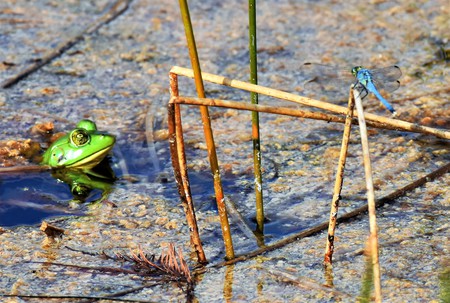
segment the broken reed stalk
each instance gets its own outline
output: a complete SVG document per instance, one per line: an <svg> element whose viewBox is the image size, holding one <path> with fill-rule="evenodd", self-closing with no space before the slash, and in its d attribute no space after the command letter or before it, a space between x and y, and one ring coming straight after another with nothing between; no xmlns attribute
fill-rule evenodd
<svg viewBox="0 0 450 303"><path fill-rule="evenodd" d="M254 179L256 207L256 224L257 222L256 232L263 235L264 225L264 211L263 198L262 179L261 164L262 156L261 158L260 138L259 113L255 111L252 111L252 132L253 150L254 172L255 179ZM250 72L250 83L254 84L258 84L257 75L257 54L256 11L256 0L249 0L249 50ZM258 104L258 94L255 92L251 92L251 104Z"/></svg>
<svg viewBox="0 0 450 303"><path fill-rule="evenodd" d="M335 183L330 212L328 232L325 252L324 263L324 267L331 267L332 261L332 257L334 249L334 238L336 225L337 221L337 217L344 175L344 171L346 162L352 122L354 105L355 105L354 97L351 89L349 93L349 97L347 114L346 118L345 123L341 148L336 175Z"/></svg>
<svg viewBox="0 0 450 303"><path fill-rule="evenodd" d="M206 106L200 106L201 116L211 169L213 180L217 206L221 225L224 244L225 247L226 259L234 259L234 251L226 207L223 200L224 196L216 151L210 119L208 107ZM195 40L188 7L187 0L179 0L181 15L185 30L186 38L191 62L193 70L193 79L194 77L198 97L203 98L205 97L203 82Z"/></svg>
<svg viewBox="0 0 450 303"><path fill-rule="evenodd" d="M197 256L199 263L208 263L204 252L199 234L195 211L191 195L184 148L184 143L181 120L180 107L178 104L168 103L168 125L170 150L173 168L179 194L185 213L190 233L190 239ZM177 75L171 73L169 74L170 82L170 93L172 97L178 96L178 82Z"/></svg>
<svg viewBox="0 0 450 303"><path fill-rule="evenodd" d="M168 103L189 104L204 106L214 106L279 114L343 123L345 121L343 117L321 113L310 112L284 108L266 106L214 99L181 97L172 97ZM431 128L418 125L398 120L381 117L371 114L366 113L361 116L368 118L375 118L374 121L368 121L367 124L373 127L409 131L430 134L442 138L450 138L450 132ZM261 92L268 91L268 95L277 98L299 103L297 98L302 99L315 100L260 86L207 73L203 73L203 76L206 81L245 90ZM256 256L296 241L301 238L309 236L328 228L330 222L325 222L310 229L301 232L275 243L246 254L238 256L234 259L223 262L213 265L215 267L233 264ZM377 201L377 207L390 202L407 192L445 173L450 169L450 164L447 164L430 174L412 183ZM365 205L357 209L338 218L338 222L342 222L366 212L369 206ZM175 66L170 70L175 74L193 78L192 70ZM320 103L327 104L326 102L318 101Z"/></svg>
<svg viewBox="0 0 450 303"><path fill-rule="evenodd" d="M202 78L206 81L235 88L253 92L292 102L326 110L343 115L346 115L347 108L330 103L300 96L290 93L270 88L220 76L208 73L202 73ZM395 119L388 118L369 113L364 113L365 118L366 120L378 123L379 127L382 128L393 129L427 134L435 136L439 138L450 139L450 131L443 130ZM185 76L191 78L195 77L191 69L174 66L170 71L180 76ZM356 111L352 115L357 116Z"/></svg>
<svg viewBox="0 0 450 303"><path fill-rule="evenodd" d="M366 126L364 117L364 113L360 96L360 93L353 87L353 95L355 99L356 107L358 114L360 132L364 166L367 190L367 195L369 215L369 223L370 229L369 244L373 269L373 279L375 295L375 302L381 303L381 278L379 261L378 242L376 215L376 208L372 172L369 149L369 145Z"/></svg>

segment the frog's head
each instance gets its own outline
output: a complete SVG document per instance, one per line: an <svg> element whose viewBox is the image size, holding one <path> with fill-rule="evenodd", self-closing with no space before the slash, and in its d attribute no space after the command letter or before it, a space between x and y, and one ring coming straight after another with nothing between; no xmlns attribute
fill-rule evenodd
<svg viewBox="0 0 450 303"><path fill-rule="evenodd" d="M355 66L357 67L353 67L351 71L352 75L356 77L358 73L362 68L363 70L363 67L361 66Z"/></svg>
<svg viewBox="0 0 450 303"><path fill-rule="evenodd" d="M49 165L54 168L62 168L60 167L74 168L91 169L104 159L104 158L112 148L115 142L115 136L106 133L98 132L95 123L89 120L81 120L77 125L77 127L69 133L60 138L53 143L44 154L41 164Z"/></svg>

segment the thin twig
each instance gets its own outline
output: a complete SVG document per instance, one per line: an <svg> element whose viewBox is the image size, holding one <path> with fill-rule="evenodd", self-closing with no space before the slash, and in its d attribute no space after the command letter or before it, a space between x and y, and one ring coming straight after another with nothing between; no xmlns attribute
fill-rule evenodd
<svg viewBox="0 0 450 303"><path fill-rule="evenodd" d="M17 83L17 82L31 74L61 55L77 43L85 38L84 37L97 31L102 26L112 21L126 11L130 4L131 0L120 0L115 2L107 12L86 27L80 32L74 36L64 41L35 61L35 63L20 72L14 76L4 81L0 84L0 88L7 88Z"/></svg>
<svg viewBox="0 0 450 303"><path fill-rule="evenodd" d="M57 266L74 268L76 269L89 271L106 272L110 273L119 274L119 273L124 274L138 275L140 274L135 271L126 269L107 266L88 266L73 264L64 263L52 262L30 261L30 263L34 263L43 264L47 266Z"/></svg>
<svg viewBox="0 0 450 303"><path fill-rule="evenodd" d="M206 98L195 98L182 96L178 96L180 97L172 98L169 102L173 103L182 104L201 105L219 107L241 110L253 111L284 115L317 120L321 120L329 122L337 122L344 123L346 119L342 116L333 115L317 112L313 112L307 111L284 107L279 107L255 104L250 104L243 102L225 100Z"/></svg>
<svg viewBox="0 0 450 303"><path fill-rule="evenodd" d="M108 300L110 300L110 298L119 297L133 293L144 289L147 288L159 285L161 284L158 282L156 283L146 283L143 285L137 287L131 288L125 290L110 294L107 295Z"/></svg>

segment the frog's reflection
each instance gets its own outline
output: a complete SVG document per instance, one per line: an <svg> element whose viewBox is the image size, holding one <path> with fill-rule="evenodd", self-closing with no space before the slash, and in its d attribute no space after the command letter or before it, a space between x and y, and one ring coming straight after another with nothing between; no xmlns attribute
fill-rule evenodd
<svg viewBox="0 0 450 303"><path fill-rule="evenodd" d="M69 187L73 196L73 201L81 203L88 202L92 204L96 204L105 200L110 192L112 191L116 178L114 173L110 166L109 159L105 157L96 167L86 170L87 169L67 168L53 169L51 174L55 178L69 185ZM101 193L101 197L92 201L88 201L93 190L99 190Z"/></svg>

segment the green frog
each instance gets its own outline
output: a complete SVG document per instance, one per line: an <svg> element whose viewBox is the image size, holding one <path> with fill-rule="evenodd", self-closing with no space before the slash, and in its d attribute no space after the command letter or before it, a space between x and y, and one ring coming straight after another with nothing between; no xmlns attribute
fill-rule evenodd
<svg viewBox="0 0 450 303"><path fill-rule="evenodd" d="M90 170L101 162L112 148L115 142L115 136L102 132L97 131L96 124L90 120L81 120L74 130L55 141L47 150L44 154L41 164L48 165L53 168L74 168L86 170Z"/></svg>

